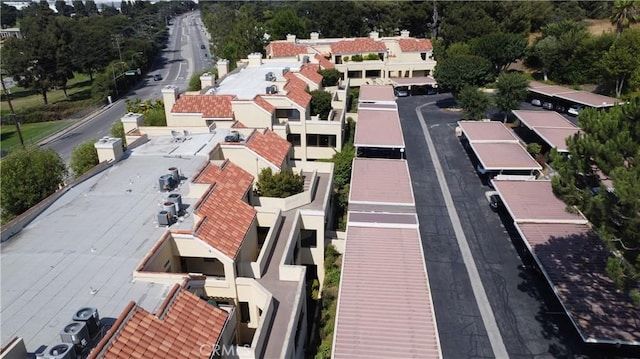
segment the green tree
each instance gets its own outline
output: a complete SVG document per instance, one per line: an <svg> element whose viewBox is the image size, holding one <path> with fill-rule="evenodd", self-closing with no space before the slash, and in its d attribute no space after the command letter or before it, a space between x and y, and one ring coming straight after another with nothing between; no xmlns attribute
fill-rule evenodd
<svg viewBox="0 0 640 359"><path fill-rule="evenodd" d="M556 37L554 36L549 36L537 42L533 48L532 54L538 59L538 62L543 73L544 81L548 81L548 74L550 70L560 59L560 46Z"/></svg>
<svg viewBox="0 0 640 359"><path fill-rule="evenodd" d="M2 207L2 220L7 220L21 214L57 190L67 174L67 170L64 163L55 151L38 147L30 147L26 149L13 151L3 159L0 174L0 203Z"/></svg>
<svg viewBox="0 0 640 359"><path fill-rule="evenodd" d="M336 86L339 82L341 75L340 71L334 68L335 69L321 69L318 71L323 77L322 82L322 86L325 87Z"/></svg>
<svg viewBox="0 0 640 359"><path fill-rule="evenodd" d="M72 152L71 157L70 163L70 167L73 172L74 178L78 178L79 177L96 166L99 162L97 151L94 145L96 141L95 139L75 147Z"/></svg>
<svg viewBox="0 0 640 359"><path fill-rule="evenodd" d="M323 90L315 90L310 92L311 96L311 113L313 116L318 115L320 119L326 120L331 109L331 101L332 97L331 93Z"/></svg>
<svg viewBox="0 0 640 359"><path fill-rule="evenodd" d="M119 138L123 140L122 141L123 147L126 143L126 135L124 131L124 127L122 121L120 120L116 120L118 121L115 121L110 130L110 136L115 138Z"/></svg>
<svg viewBox="0 0 640 359"><path fill-rule="evenodd" d="M437 63L434 73L434 76L440 87L450 90L456 97L465 86L473 86L478 87L483 86L494 80L491 63L487 59L477 56L469 55L467 56L460 56L447 58Z"/></svg>
<svg viewBox="0 0 640 359"><path fill-rule="evenodd" d="M446 52L446 58L471 55L471 50L469 44L461 42L455 42L457 43L453 43L447 47Z"/></svg>
<svg viewBox="0 0 640 359"><path fill-rule="evenodd" d="M605 82L614 84L616 96L620 97L624 89L629 86L629 81L640 68L640 39L640 30L630 30L623 33L616 39L614 43L601 59L599 65L600 65L602 77Z"/></svg>
<svg viewBox="0 0 640 359"><path fill-rule="evenodd" d="M341 188L348 184L351 179L352 163L355 156L355 148L351 142L346 142L341 151L334 154L332 158L334 165L334 183L337 188Z"/></svg>
<svg viewBox="0 0 640 359"><path fill-rule="evenodd" d="M217 79L217 73L218 75L217 69L207 69L203 70L193 74L190 79L188 87L188 91L199 91L203 88L201 88L201 84L200 77L206 73L210 73L213 74Z"/></svg>
<svg viewBox="0 0 640 359"><path fill-rule="evenodd" d="M258 177L257 187L256 191L259 196L281 198L285 198L302 192L304 188L304 180L300 175L296 174L289 168L281 170L279 173L274 174L271 168L264 168L260 173Z"/></svg>
<svg viewBox="0 0 640 359"><path fill-rule="evenodd" d="M86 2L85 0L85 9L88 15L91 16L97 15L99 12L96 4L95 1L91 0L87 0Z"/></svg>
<svg viewBox="0 0 640 359"><path fill-rule="evenodd" d="M76 16L86 16L88 15L87 10L83 1L79 0L75 0L71 2L74 9Z"/></svg>
<svg viewBox="0 0 640 359"><path fill-rule="evenodd" d="M629 28L631 24L636 23L640 20L640 1L636 0L616 0L613 7L612 12L610 19L612 24L616 25L616 29L618 36L622 33L625 28Z"/></svg>
<svg viewBox="0 0 640 359"><path fill-rule="evenodd" d="M520 103L525 100L527 95L528 81L524 74L517 72L507 72L499 75L496 84L497 91L495 99L496 104L499 110L504 113L504 121L506 121L509 111L519 108Z"/></svg>
<svg viewBox="0 0 640 359"><path fill-rule="evenodd" d="M486 116L486 112L490 105L490 100L487 94L476 88L468 86L461 90L457 99L458 104L463 110L466 118L470 119L479 120Z"/></svg>
<svg viewBox="0 0 640 359"><path fill-rule="evenodd" d="M291 8L283 8L276 12L273 18L265 23L265 28L270 37L271 40L284 40L288 34L292 34L298 37L308 36L308 32L307 28L308 24L308 20L304 17L300 16Z"/></svg>
<svg viewBox="0 0 640 359"><path fill-rule="evenodd" d="M523 57L527 44L526 39L522 36L517 34L499 33L492 33L470 41L470 49L472 54L484 57L492 63L495 73L506 70L510 64Z"/></svg>
<svg viewBox="0 0 640 359"><path fill-rule="evenodd" d="M16 7L5 4L3 1L0 5L0 26L3 28L12 27L16 25L17 18L19 13Z"/></svg>
<svg viewBox="0 0 640 359"><path fill-rule="evenodd" d="M65 4L67 3L63 0L56 0L55 3L55 7L58 12L59 15L66 17L70 17L74 10L75 9L71 6Z"/></svg>

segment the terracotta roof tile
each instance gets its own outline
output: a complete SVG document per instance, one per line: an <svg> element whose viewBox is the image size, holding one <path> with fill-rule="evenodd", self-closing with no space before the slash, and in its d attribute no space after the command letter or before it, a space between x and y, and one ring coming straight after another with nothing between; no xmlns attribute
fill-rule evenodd
<svg viewBox="0 0 640 359"><path fill-rule="evenodd" d="M247 147L261 156L271 163L280 168L282 167L282 163L287 159L291 146L289 142L272 131L266 128L263 132L255 131L248 139L246 143Z"/></svg>
<svg viewBox="0 0 640 359"><path fill-rule="evenodd" d="M120 317L126 317L113 335L109 335L104 337L98 347L104 348L98 353L92 354L91 358L121 359L136 358L147 359L180 357L199 358L208 358L212 352L200 351L202 343L217 343L228 316L228 312L207 303L188 291L180 289L170 298L171 302L167 312L154 315L137 306L122 313Z"/></svg>
<svg viewBox="0 0 640 359"><path fill-rule="evenodd" d="M249 229L256 215L256 210L242 199L250 189L253 182L253 176L231 162L227 161L220 167L209 163L194 179L194 183L208 183L213 185L211 190L198 202L196 212L202 219L197 225L194 235L213 247L219 250L230 258L235 258Z"/></svg>
<svg viewBox="0 0 640 359"><path fill-rule="evenodd" d="M277 58L278 57L286 57L295 56L299 54L305 54L309 52L306 46L296 44L291 42L283 41L275 41L267 45L266 50L267 55Z"/></svg>
<svg viewBox="0 0 640 359"><path fill-rule="evenodd" d="M330 61L323 56L319 54L315 54L315 59L317 59L321 68L326 69L334 69L335 67L335 65Z"/></svg>
<svg viewBox="0 0 640 359"><path fill-rule="evenodd" d="M262 96L258 95L254 97L253 101L259 106L268 112L272 114L275 110L276 108L272 104L265 100Z"/></svg>
<svg viewBox="0 0 640 359"><path fill-rule="evenodd" d="M404 52L408 52L429 51L433 49L431 41L428 39L419 39L411 38L409 39L400 39L398 40L400 48Z"/></svg>
<svg viewBox="0 0 640 359"><path fill-rule="evenodd" d="M173 106L171 112L176 113L202 113L202 118L232 118L233 116L231 101L235 99L236 95L182 95Z"/></svg>
<svg viewBox="0 0 640 359"><path fill-rule="evenodd" d="M284 76L287 81L287 82L283 88L288 91L289 91L294 88L305 90L308 88L308 84L302 79L297 76L293 72L289 71Z"/></svg>
<svg viewBox="0 0 640 359"><path fill-rule="evenodd" d="M311 81L317 85L320 85L322 82L323 76L318 73L319 67L319 66L320 65L307 63L308 64L305 64L301 67L300 74Z"/></svg>
<svg viewBox="0 0 640 359"><path fill-rule="evenodd" d="M246 128L246 126L242 123L241 122L236 120L232 125L231 128Z"/></svg>
<svg viewBox="0 0 640 359"><path fill-rule="evenodd" d="M373 39L369 38L357 38L355 39L343 40L338 42L331 45L331 52L335 54L357 54L369 52L386 52L387 49L385 44L381 41L377 41Z"/></svg>
<svg viewBox="0 0 640 359"><path fill-rule="evenodd" d="M306 108L309 104L311 100L312 96L310 94L303 90L297 88L290 91L287 93L287 97L289 98L297 104L304 108Z"/></svg>

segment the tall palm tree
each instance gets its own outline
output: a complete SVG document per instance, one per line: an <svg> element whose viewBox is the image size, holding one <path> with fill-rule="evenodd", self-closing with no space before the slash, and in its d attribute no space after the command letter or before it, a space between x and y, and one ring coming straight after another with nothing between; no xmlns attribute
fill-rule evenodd
<svg viewBox="0 0 640 359"><path fill-rule="evenodd" d="M638 22L640 19L640 0L616 0L613 7L612 14L610 18L612 24L616 25L617 33L619 35L621 34L624 28L628 28L632 24Z"/></svg>

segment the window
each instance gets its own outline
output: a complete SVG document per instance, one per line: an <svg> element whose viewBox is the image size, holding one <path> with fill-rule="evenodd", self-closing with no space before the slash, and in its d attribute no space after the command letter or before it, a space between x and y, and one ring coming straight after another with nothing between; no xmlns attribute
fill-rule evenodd
<svg viewBox="0 0 640 359"><path fill-rule="evenodd" d="M426 53L420 53L421 58L422 60L426 60Z"/></svg>
<svg viewBox="0 0 640 359"><path fill-rule="evenodd" d="M276 109L276 118L286 118L291 121L292 120L299 120L300 118L300 114L299 110L295 109Z"/></svg>
<svg viewBox="0 0 640 359"><path fill-rule="evenodd" d="M240 308L241 323L248 323L250 322L250 318L249 303L247 302L239 302Z"/></svg>
<svg viewBox="0 0 640 359"><path fill-rule="evenodd" d="M301 135L299 134L295 134L289 133L291 134L287 134L287 141L291 143L292 146L301 146Z"/></svg>
<svg viewBox="0 0 640 359"><path fill-rule="evenodd" d="M318 147L336 147L336 135L308 134L307 135L307 146Z"/></svg>
<svg viewBox="0 0 640 359"><path fill-rule="evenodd" d="M317 244L317 231L315 230L311 230L301 229L301 234L300 232L301 240L301 245L302 247L311 248L316 248Z"/></svg>

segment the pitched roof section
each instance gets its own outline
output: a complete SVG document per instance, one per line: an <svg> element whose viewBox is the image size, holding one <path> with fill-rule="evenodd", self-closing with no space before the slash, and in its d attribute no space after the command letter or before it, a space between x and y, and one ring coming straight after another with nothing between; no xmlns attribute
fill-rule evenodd
<svg viewBox="0 0 640 359"><path fill-rule="evenodd" d="M326 69L334 69L335 67L335 65L330 61L323 56L319 54L316 54L315 57L316 60L318 60L318 62L321 68Z"/></svg>
<svg viewBox="0 0 640 359"><path fill-rule="evenodd" d="M285 162L288 156L291 146L289 142L272 131L266 128L263 132L256 131L247 139L246 144L247 147L280 169L283 163Z"/></svg>
<svg viewBox="0 0 640 359"><path fill-rule="evenodd" d="M176 113L201 113L203 118L232 118L233 116L231 101L237 98L235 95L182 95L173 106L171 112Z"/></svg>
<svg viewBox="0 0 640 359"><path fill-rule="evenodd" d="M269 113L274 114L272 113L276 110L275 106L270 103L261 96L257 95L253 100L258 106L265 110Z"/></svg>
<svg viewBox="0 0 640 359"><path fill-rule="evenodd" d="M208 163L192 182L199 183L207 183L212 184L211 188L196 205L196 214L202 218L195 228L194 235L231 258L235 258L249 229L256 215L255 209L243 200L244 195L250 190L254 177L233 163L227 161L221 167Z"/></svg>
<svg viewBox="0 0 640 359"><path fill-rule="evenodd" d="M217 343L228 317L228 312L211 305L189 292L181 289L176 292L176 285L173 291L174 295L167 298L168 304L168 310L154 315L139 307L132 302L120 316L116 324L102 340L91 358L121 359L138 358L142 359L163 358L209 358L214 347L209 346L209 350L200 350L203 343Z"/></svg>
<svg viewBox="0 0 640 359"><path fill-rule="evenodd" d="M284 85L283 89L287 91L290 91L294 89L306 90L308 88L308 84L302 79L297 76L293 73L293 72L289 71L284 74L284 76L287 81L288 82Z"/></svg>
<svg viewBox="0 0 640 359"><path fill-rule="evenodd" d="M385 44L381 41L376 41L370 38L355 38L357 39L343 40L338 42L331 45L331 52L335 54L356 54L370 52L386 52L387 49Z"/></svg>
<svg viewBox="0 0 640 359"><path fill-rule="evenodd" d="M287 93L287 97L289 98L301 107L306 108L309 104L311 100L312 96L310 94L303 90L299 89L294 89L294 90Z"/></svg>
<svg viewBox="0 0 640 359"><path fill-rule="evenodd" d="M266 51L268 55L275 58L280 57L286 57L295 56L299 54L304 54L308 53L307 47L290 42L284 41L278 41L269 43L266 47Z"/></svg>
<svg viewBox="0 0 640 359"><path fill-rule="evenodd" d="M402 39L398 40L400 48L404 52L422 52L431 51L433 48L431 41L428 39L417 39L411 38L413 39Z"/></svg>
<svg viewBox="0 0 640 359"><path fill-rule="evenodd" d="M319 69L319 65L307 63L308 64L303 64L301 68L299 73L303 76L308 79L315 84L319 86L322 82L323 76L318 73Z"/></svg>

